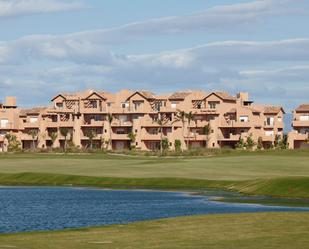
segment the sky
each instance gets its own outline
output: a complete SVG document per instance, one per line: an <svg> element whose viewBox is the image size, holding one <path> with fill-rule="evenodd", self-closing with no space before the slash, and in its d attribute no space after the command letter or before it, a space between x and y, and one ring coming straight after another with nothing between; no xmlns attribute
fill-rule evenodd
<svg viewBox="0 0 309 249"><path fill-rule="evenodd" d="M203 0L186 1L172 0L0 0L0 99L10 96L16 96L20 106L48 105L51 98L59 92L73 92L88 89L114 92L124 88L133 90L144 89L153 91L159 94L182 90L226 91L232 94L242 91L248 91L252 100L258 103L281 105L289 112L301 103L309 103L309 0Z"/></svg>

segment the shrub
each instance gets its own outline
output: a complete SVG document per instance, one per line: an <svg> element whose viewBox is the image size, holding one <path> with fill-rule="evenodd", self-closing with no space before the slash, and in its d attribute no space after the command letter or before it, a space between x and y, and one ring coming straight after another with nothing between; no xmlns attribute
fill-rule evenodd
<svg viewBox="0 0 309 249"><path fill-rule="evenodd" d="M181 150L181 141L177 139L176 141L175 139L175 144L174 147L175 145L175 150L176 152L180 152Z"/></svg>
<svg viewBox="0 0 309 249"><path fill-rule="evenodd" d="M263 142L262 137L259 137L258 139L257 146L258 151L259 150L263 149Z"/></svg>
<svg viewBox="0 0 309 249"><path fill-rule="evenodd" d="M249 136L248 136L246 141L246 145L245 145L247 149L251 149L249 150L253 149L253 148L256 144L252 138L252 135L251 135Z"/></svg>
<svg viewBox="0 0 309 249"><path fill-rule="evenodd" d="M243 149L245 146L246 145L243 139L241 137L235 146L237 150L238 149Z"/></svg>

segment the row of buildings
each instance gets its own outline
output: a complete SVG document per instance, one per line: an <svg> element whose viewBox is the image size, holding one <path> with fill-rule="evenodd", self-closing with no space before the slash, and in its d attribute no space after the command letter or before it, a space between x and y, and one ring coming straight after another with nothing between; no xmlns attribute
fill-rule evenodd
<svg viewBox="0 0 309 249"><path fill-rule="evenodd" d="M15 136L23 149L30 149L33 145L38 148L59 147L64 147L67 139L60 130L64 128L70 133L68 138L75 146L84 147L93 146L97 148L107 147L107 149L120 150L127 149L132 146L141 150L159 150L161 138L167 139L171 150L175 149L175 141L179 139L182 149L201 147L213 148L234 147L241 139L246 140L249 135L255 142L260 141L265 149L273 146L276 138L283 136L284 128L283 118L285 113L282 107L256 104L249 99L248 93L238 93L235 97L223 92L184 91L165 95L156 95L147 91L137 91L123 90L117 93L112 93L87 90L87 91L70 94L61 93L53 97L51 106L26 109L18 108L15 97L7 97L5 102L0 104L0 151L6 151L8 147L7 133ZM289 149L307 147L309 129L309 104L300 105L294 112L293 130L289 135ZM179 118L179 110L192 114L192 120ZM205 126L210 128L209 132L205 133ZM92 138L87 134L94 134Z"/></svg>

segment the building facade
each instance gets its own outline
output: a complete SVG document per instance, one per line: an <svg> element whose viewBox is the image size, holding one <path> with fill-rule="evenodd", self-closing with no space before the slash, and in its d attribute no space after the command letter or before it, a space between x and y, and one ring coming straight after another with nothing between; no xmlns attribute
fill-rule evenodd
<svg viewBox="0 0 309 249"><path fill-rule="evenodd" d="M293 131L290 132L288 137L289 143L289 148L292 149L308 148L309 146L309 104L303 104L296 108L293 112L293 120L292 125Z"/></svg>
<svg viewBox="0 0 309 249"><path fill-rule="evenodd" d="M239 93L235 97L223 92L184 91L165 95L156 95L147 91L137 91L123 90L117 93L112 93L87 90L87 91L70 94L61 93L51 99L52 105L48 107L39 107L28 109L21 109L17 107L15 98L9 96L5 103L0 106L0 149L6 152L8 145L6 134L14 134L20 142L23 149L29 149L34 146L39 148L58 147L64 147L68 140L76 146L83 147L106 148L112 150L121 150L128 149L133 146L139 150L159 150L161 138L167 139L169 148L174 150L176 141L180 143L182 149L202 147L212 148L233 147L242 139L246 140L249 135L256 142L260 140L264 148L271 147L274 143L276 136L283 136L284 125L283 120L284 111L282 107L262 105L256 104L249 99L248 93ZM179 112L187 113L186 117L180 117ZM205 127L208 127L209 132L205 132ZM62 131L66 131L67 135Z"/></svg>

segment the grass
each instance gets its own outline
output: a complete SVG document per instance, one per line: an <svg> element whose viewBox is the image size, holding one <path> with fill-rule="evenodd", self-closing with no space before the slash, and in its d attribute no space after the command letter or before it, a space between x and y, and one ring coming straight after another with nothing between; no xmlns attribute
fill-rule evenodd
<svg viewBox="0 0 309 249"><path fill-rule="evenodd" d="M251 152L247 153L235 151L211 157L197 158L188 157L180 158L159 158L136 156L138 157L100 154L22 154L4 154L0 156L0 185L59 185L90 186L112 188L133 188L186 190L212 188L219 188L248 194L300 198L309 198L309 150L306 151L285 151Z"/></svg>
<svg viewBox="0 0 309 249"><path fill-rule="evenodd" d="M0 235L0 248L55 249L98 249L102 248L107 249L115 248L128 249L157 249L162 248L167 249L186 248L203 249L207 248L216 249L258 249L262 248L301 249L306 248L309 242L309 213L258 213L254 214L243 214L198 216L167 219L148 222L140 222L127 225L117 225L101 228L94 228L57 232L27 233L14 235Z"/></svg>
<svg viewBox="0 0 309 249"><path fill-rule="evenodd" d="M26 172L39 173L45 173L69 175L94 176L124 178L179 178L217 180L230 180L234 181L245 180L290 177L309 177L309 151L281 151L259 152L244 153L235 151L228 154L204 158L159 158L101 155L103 154L81 155L24 154L14 155L0 155L0 173L22 173Z"/></svg>
<svg viewBox="0 0 309 249"><path fill-rule="evenodd" d="M175 190L203 190L209 188L221 189L253 195L261 195L277 197L304 198L309 198L309 178L289 178L267 179L255 180L237 181L192 179L176 178L121 178L101 177L85 176L65 175L38 173L20 173L16 174L0 174L0 185L13 186L86 186L117 189L152 189Z"/></svg>

